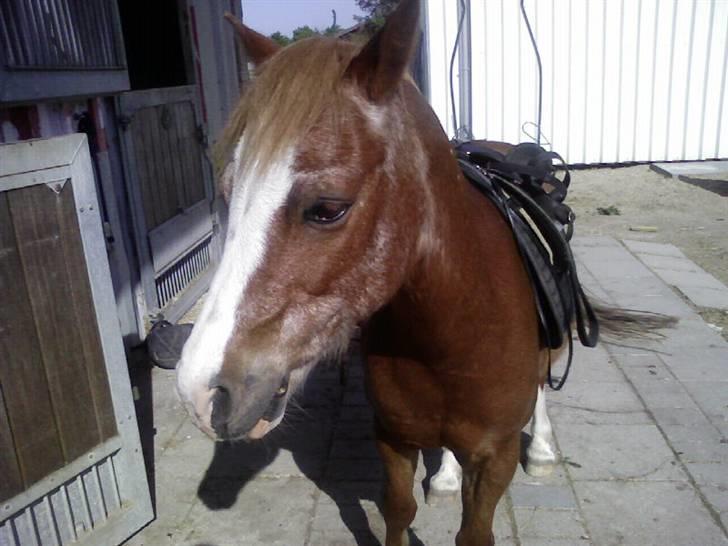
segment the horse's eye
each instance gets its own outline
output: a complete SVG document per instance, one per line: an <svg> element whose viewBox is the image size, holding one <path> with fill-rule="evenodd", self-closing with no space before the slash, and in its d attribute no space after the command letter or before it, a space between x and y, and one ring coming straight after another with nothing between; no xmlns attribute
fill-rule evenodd
<svg viewBox="0 0 728 546"><path fill-rule="evenodd" d="M308 222L312 222L316 224L332 224L342 219L348 211L351 205L350 203L338 200L330 199L320 199L312 206L304 212L304 220Z"/></svg>

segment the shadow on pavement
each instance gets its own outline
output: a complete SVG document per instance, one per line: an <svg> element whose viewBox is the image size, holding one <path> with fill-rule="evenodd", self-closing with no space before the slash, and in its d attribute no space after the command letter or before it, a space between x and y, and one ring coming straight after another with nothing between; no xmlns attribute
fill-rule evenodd
<svg viewBox="0 0 728 546"><path fill-rule="evenodd" d="M712 192L724 197L728 196L728 180L713 179L693 177L685 175L679 175L679 180Z"/></svg>
<svg viewBox="0 0 728 546"><path fill-rule="evenodd" d="M381 544L370 528L368 514L361 503L381 510L380 495L382 469L375 452L371 419L365 416L371 413L367 406L358 407L356 413L360 421L343 423L339 421L344 396L347 389L340 383L338 371L323 365L312 372L302 392L289 404L284 422L260 442L221 442L216 445L213 458L198 488L198 497L209 510L220 510L229 508L237 502L239 495L250 481L263 471L273 477L302 475L313 482L320 491L338 508L339 516L354 537L358 546L371 546ZM359 458L348 451L339 458L331 451L338 446L353 446L365 457ZM422 543L413 537L413 546Z"/></svg>

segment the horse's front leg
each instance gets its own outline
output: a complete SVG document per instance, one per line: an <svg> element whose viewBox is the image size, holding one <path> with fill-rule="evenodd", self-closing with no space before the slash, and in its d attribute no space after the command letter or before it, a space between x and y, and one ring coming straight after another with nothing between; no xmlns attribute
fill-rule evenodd
<svg viewBox="0 0 728 546"><path fill-rule="evenodd" d="M462 492L463 510L461 527L456 537L456 546L491 546L495 543L492 528L496 506L512 479L518 462L520 447L520 432L504 439L491 447L486 455L458 456L462 467Z"/></svg>
<svg viewBox="0 0 728 546"><path fill-rule="evenodd" d="M416 469L419 450L389 441L378 434L377 441L377 446L384 465L386 477L384 496L383 514L386 525L386 535L385 546L405 546L409 543L407 529L416 516L417 504L413 495L414 477Z"/></svg>

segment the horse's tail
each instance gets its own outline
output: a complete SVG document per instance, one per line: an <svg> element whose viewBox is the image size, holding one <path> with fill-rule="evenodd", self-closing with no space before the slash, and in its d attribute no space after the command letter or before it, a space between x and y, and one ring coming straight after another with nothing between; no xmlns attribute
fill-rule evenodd
<svg viewBox="0 0 728 546"><path fill-rule="evenodd" d="M635 339L644 338L664 338L665 334L661 330L674 328L679 320L675 317L659 313L613 307L597 301L592 301L592 307L596 314L600 328L600 334L619 339L631 338Z"/></svg>

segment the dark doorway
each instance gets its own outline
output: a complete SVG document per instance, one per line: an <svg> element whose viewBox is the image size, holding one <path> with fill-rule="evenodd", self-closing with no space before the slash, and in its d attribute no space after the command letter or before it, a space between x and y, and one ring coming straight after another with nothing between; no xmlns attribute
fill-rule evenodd
<svg viewBox="0 0 728 546"><path fill-rule="evenodd" d="M137 90L194 84L192 73L188 66L189 52L189 41L186 36L186 13L177 0L118 0L131 88Z"/></svg>

